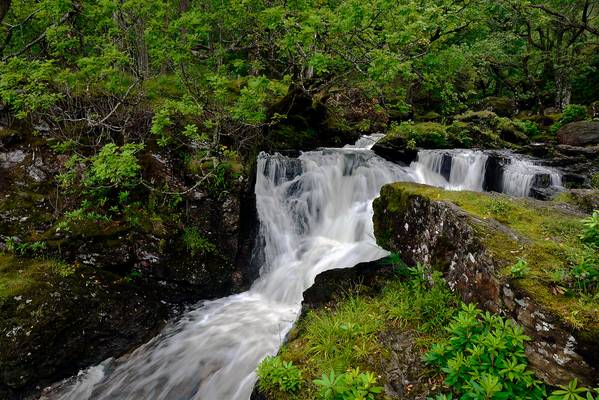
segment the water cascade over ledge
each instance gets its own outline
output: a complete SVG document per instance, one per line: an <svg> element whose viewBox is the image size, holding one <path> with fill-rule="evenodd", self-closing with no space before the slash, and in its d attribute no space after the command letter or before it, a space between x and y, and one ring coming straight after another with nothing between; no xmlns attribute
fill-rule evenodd
<svg viewBox="0 0 599 400"><path fill-rule="evenodd" d="M260 277L247 292L212 301L201 301L178 319L169 323L157 337L120 359L110 359L61 384L41 397L47 400L106 400L110 399L131 400L143 399L164 400L248 400L256 380L255 369L262 358L277 351L300 311L303 292L312 285L316 276L326 270L347 267L381 258L387 253L376 245L372 223L372 202L384 184L399 181L420 182L454 189L484 190L488 160L484 154L470 151L455 152L449 157L446 152L422 152L417 162L406 168L384 160L369 150L378 136L362 138L356 145L303 153L298 159L261 153L258 158L256 196L264 254ZM526 192L526 182L515 184L514 192Z"/></svg>

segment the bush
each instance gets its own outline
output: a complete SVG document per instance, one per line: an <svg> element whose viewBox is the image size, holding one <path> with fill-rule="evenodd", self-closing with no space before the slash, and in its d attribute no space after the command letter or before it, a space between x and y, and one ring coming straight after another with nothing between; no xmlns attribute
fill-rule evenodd
<svg viewBox="0 0 599 400"><path fill-rule="evenodd" d="M351 369L346 373L336 375L332 370L329 375L323 374L321 378L313 381L320 389L319 394L320 398L326 400L374 400L378 394L382 392L382 387L376 386L377 380L372 372L361 372L357 369Z"/></svg>
<svg viewBox="0 0 599 400"><path fill-rule="evenodd" d="M145 147L141 144L126 144L119 148L113 143L109 143L103 147L97 155L91 159L91 165L85 181L86 186L91 187L101 186L120 187L130 187L137 183L137 180L141 167L138 163L136 154Z"/></svg>
<svg viewBox="0 0 599 400"><path fill-rule="evenodd" d="M561 127L569 123L570 123L587 119L587 110L585 106L573 104L570 104L565 108L561 117L556 123L552 125L550 129L551 133L555 134Z"/></svg>
<svg viewBox="0 0 599 400"><path fill-rule="evenodd" d="M259 389L266 393L278 392L289 393L297 392L300 387L302 379L300 370L290 362L283 361L279 356L268 356L259 364L257 372L259 378L258 385Z"/></svg>
<svg viewBox="0 0 599 400"><path fill-rule="evenodd" d="M584 387L578 387L578 383L576 379L574 379L566 386L560 386L559 385L560 389L553 391L547 400L595 400L599 399L599 389L588 389Z"/></svg>
<svg viewBox="0 0 599 400"><path fill-rule="evenodd" d="M599 173L592 175L591 180L591 187L595 189L599 189Z"/></svg>
<svg viewBox="0 0 599 400"><path fill-rule="evenodd" d="M424 357L425 363L439 367L445 374L445 382L455 394L465 399L542 399L545 395L545 389L541 382L535 379L534 374L527 369L527 360L524 353L524 342L531 339L523 334L523 329L511 321L507 321L498 316L480 312L474 305L463 305L461 310L447 329L451 335L449 340L435 344Z"/></svg>
<svg viewBox="0 0 599 400"><path fill-rule="evenodd" d="M529 138L537 136L540 134L540 130L538 125L534 122L526 120L514 120L513 122L516 127L526 134Z"/></svg>
<svg viewBox="0 0 599 400"><path fill-rule="evenodd" d="M582 241L588 244L599 247L599 210L595 210L592 215L592 216L584 220L583 221L584 230L581 237Z"/></svg>

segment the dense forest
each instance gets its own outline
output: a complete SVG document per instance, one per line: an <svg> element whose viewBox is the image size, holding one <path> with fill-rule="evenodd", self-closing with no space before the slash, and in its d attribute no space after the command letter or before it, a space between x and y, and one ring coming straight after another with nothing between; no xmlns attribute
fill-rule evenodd
<svg viewBox="0 0 599 400"><path fill-rule="evenodd" d="M343 147L366 135L373 140L373 159L361 155L339 156L341 180L373 169L367 189L353 181L328 192L338 203L364 194L371 212L370 186L382 187L419 160L419 151L443 149L446 153L425 153L437 169L433 183L452 179L451 163L463 156L451 150L467 148L465 174L482 164L478 186L453 186L477 192L446 192L414 186L386 186L374 206L374 231L364 235L392 254L375 266L377 279L366 273L341 294L320 280L305 302L321 290L337 293L302 309L301 318L277 357L266 357L258 368L257 399L379 399L392 393L394 398L481 399L598 399L596 369L599 364L599 1L589 0L0 0L0 399L32 399L42 388L110 357L119 356L146 342L191 303L245 292L258 278L266 256L255 249L268 246L267 223L258 199L296 179L285 194L300 211L271 202L294 217L286 225L297 226L282 242L303 237L331 205L312 198L301 208L311 182L301 181L306 165L328 164L313 154L298 162L300 152ZM401 354L394 370L419 368L401 390L389 389L388 352ZM520 163L530 171L509 175L508 166ZM354 228L360 234L372 224L372 214ZM478 257L474 267L456 261ZM454 240L464 248L446 250ZM452 229L441 241L433 235ZM401 272L388 278L388 268Z"/></svg>

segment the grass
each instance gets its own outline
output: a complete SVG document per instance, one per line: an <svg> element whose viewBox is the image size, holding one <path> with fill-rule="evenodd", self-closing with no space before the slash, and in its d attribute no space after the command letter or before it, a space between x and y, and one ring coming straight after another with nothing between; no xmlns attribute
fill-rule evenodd
<svg viewBox="0 0 599 400"><path fill-rule="evenodd" d="M381 335L390 330L402 331L411 330L415 332L415 342L417 347L423 351L429 348L431 344L447 337L446 327L458 308L459 303L456 297L448 289L444 280L435 272L432 279L428 271L421 267L412 269L401 269L403 273L410 276L407 280L400 275L386 284L381 292L373 295L361 293L359 285L356 289L342 295L335 303L309 312L302 317L290 335L291 340L283 346L279 354L284 361L291 361L299 368L304 379L304 384L298 394L286 398L309 399L316 398L317 389L311 382L325 373L332 371L339 374L357 366L363 371L373 371L378 377L378 385L385 384L382 371L384 362L390 355L390 350L383 343Z"/></svg>
<svg viewBox="0 0 599 400"><path fill-rule="evenodd" d="M594 335L599 334L599 295L591 293L582 293L569 290L561 291L555 278L560 276L560 271L569 271L580 262L582 258L589 255L589 249L584 246L580 239L583 227L582 221L585 217L564 206L563 199L544 203L530 199L515 199L501 194L486 194L471 192L454 192L426 186L402 183L393 185L398 195L391 207L400 210L410 195L422 195L433 200L448 201L460 207L474 217L471 224L480 235L482 241L498 263L500 276L506 278L510 276L512 266L521 259L526 262L530 269L526 276L513 282L515 286L524 290L541 305L559 316L572 327L590 332ZM507 227L508 231L502 230L487 221L494 219ZM399 193L404 190L408 192L407 196ZM517 237L508 233L510 229ZM477 219L483 222L477 223Z"/></svg>

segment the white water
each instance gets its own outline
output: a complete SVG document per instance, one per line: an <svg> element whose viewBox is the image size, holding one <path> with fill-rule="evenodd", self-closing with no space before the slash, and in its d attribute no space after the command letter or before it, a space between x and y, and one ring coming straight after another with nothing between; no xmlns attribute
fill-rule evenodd
<svg viewBox="0 0 599 400"><path fill-rule="evenodd" d="M212 301L201 302L177 320L169 324L160 335L128 355L116 360L109 359L54 388L40 399L51 400L136 400L141 399L164 400L248 400L256 379L255 369L262 358L277 351L300 311L303 291L312 285L316 276L326 270L352 266L358 263L379 259L387 254L374 242L372 221L372 202L384 184L396 181L412 181L455 189L482 190L486 160L484 153L472 151L454 151L449 181L441 175L442 154L438 152L420 152L419 161L408 167L401 167L377 157L370 149L378 136L362 138L356 145L303 153L297 161L278 155L261 154L258 160L256 194L261 233L265 243L265 261L259 278L247 292Z"/></svg>
<svg viewBox="0 0 599 400"><path fill-rule="evenodd" d="M361 262L372 261L385 256L386 252L377 246L372 231L372 200L377 196L382 185L394 181L413 181L417 178L406 169L378 158L369 149L375 140L363 140L359 144L363 148L329 149L305 153L301 157L301 171L297 171L297 164L282 156L261 154L258 160L258 172L255 192L262 233L265 240L265 260L260 277L248 292L216 300L203 302L167 327L160 335L122 359L105 361L102 365L91 368L72 382L65 383L64 387L41 398L71 400L145 399L160 400L248 400L256 379L255 369L261 359L269 354L275 354L300 311L303 291L312 285L317 274L333 268L350 267Z"/></svg>
<svg viewBox="0 0 599 400"><path fill-rule="evenodd" d="M421 150L418 154L418 159L410 165L418 177L417 182L442 187L449 190L462 190L483 191L487 164L489 157L487 153L477 150ZM542 176L548 178L548 186L560 187L562 182L561 175L557 170L535 164L533 160L510 154L506 157L509 161L503 168L503 193L514 196L523 197L529 196L531 189L535 184L535 180ZM444 162L446 158L451 158L451 163L449 179L442 175Z"/></svg>

